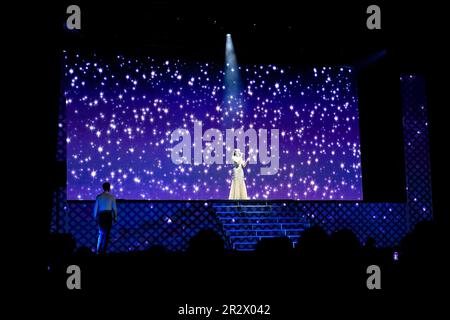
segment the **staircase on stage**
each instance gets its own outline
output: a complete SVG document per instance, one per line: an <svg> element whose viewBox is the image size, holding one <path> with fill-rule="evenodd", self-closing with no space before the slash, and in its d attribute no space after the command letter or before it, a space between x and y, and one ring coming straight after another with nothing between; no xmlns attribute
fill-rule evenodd
<svg viewBox="0 0 450 320"><path fill-rule="evenodd" d="M214 203L212 206L218 218L222 225L225 236L230 242L231 248L238 250L254 250L257 243L260 239L275 237L289 237L295 246L303 230L309 227L306 217L300 212L298 212L297 207L287 206L284 202L261 201L243 200L241 201L235 201Z"/></svg>

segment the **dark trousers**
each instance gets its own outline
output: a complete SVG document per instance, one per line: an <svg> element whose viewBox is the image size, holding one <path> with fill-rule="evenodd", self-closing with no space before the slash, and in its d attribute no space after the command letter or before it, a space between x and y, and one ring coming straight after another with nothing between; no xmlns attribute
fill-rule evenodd
<svg viewBox="0 0 450 320"><path fill-rule="evenodd" d="M112 227L113 213L112 211L101 211L98 215L97 220L99 228L99 233L97 247L97 253L105 253L108 245L111 228Z"/></svg>

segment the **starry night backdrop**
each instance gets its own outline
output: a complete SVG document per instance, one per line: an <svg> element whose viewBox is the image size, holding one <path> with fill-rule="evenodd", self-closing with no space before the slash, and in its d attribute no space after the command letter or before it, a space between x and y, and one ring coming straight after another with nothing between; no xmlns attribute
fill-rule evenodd
<svg viewBox="0 0 450 320"><path fill-rule="evenodd" d="M138 59L125 56L103 57L99 55L64 52L63 71L63 88L66 105L67 137L67 200L94 200L103 181L109 181L117 198L133 200L182 200L227 199L231 181L231 164L196 165L192 164L175 165L170 158L172 148L177 142L171 142L171 133L177 129L188 129L194 142L194 121L202 121L203 133L209 128L218 128L225 135L225 129L269 129L280 129L280 150L279 171L274 175L260 175L260 168L270 166L257 163L248 165L245 170L246 181L249 197L253 199L338 200L362 200L362 185L357 94L355 77L350 67L321 67L301 68L277 65L243 65L232 72L239 72L243 84L234 97L228 94L223 64L143 57ZM245 149L245 157L249 157L249 148Z"/></svg>

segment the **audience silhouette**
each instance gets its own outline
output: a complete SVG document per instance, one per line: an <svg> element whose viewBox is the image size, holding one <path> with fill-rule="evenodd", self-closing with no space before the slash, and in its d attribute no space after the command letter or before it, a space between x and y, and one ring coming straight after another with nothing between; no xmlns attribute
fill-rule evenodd
<svg viewBox="0 0 450 320"><path fill-rule="evenodd" d="M429 281L439 281L435 268L443 260L441 235L439 230L433 222L421 222L402 240L399 248L378 248L374 238L370 237L365 240L364 246L351 230L338 230L329 235L322 227L314 226L304 231L295 246L289 237L261 239L254 252L239 252L232 250L227 250L222 236L213 230L208 229L200 231L190 239L185 252L170 252L161 246L154 246L141 252L112 253L98 256L88 248L82 247L77 250L75 242L70 234L50 234L48 250L48 277L57 288L64 274L64 267L69 263L89 265L93 274L97 270L105 277L112 276L111 272L135 275L148 272L154 274L152 285L160 284L163 288L163 281L173 281L162 278L163 273L188 286L205 285L231 287L233 283L247 283L255 295L262 294L266 288L262 283L277 291L286 282L312 292L321 288L343 288L367 291L365 280L368 276L366 270L369 265L376 264L384 271L384 287L395 293L401 288L407 288L412 290L416 288L427 289L433 284ZM423 277L419 280L410 281L417 277ZM141 278L132 280L139 282ZM394 260L394 250L397 254Z"/></svg>

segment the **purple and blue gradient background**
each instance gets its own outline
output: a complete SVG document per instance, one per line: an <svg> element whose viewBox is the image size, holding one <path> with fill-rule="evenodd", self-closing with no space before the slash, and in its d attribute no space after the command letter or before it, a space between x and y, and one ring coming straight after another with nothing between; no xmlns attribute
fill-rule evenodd
<svg viewBox="0 0 450 320"><path fill-rule="evenodd" d="M245 169L246 182L249 196L253 199L340 200L362 200L362 185L356 80L349 67L298 68L286 66L264 65L248 65L240 67L242 86L229 103L223 65L202 62L194 63L175 59L133 58L125 56L106 57L64 52L63 87L66 104L67 134L67 200L92 200L101 190L101 184L106 180L112 184L114 194L121 199L168 200L227 199L231 181L231 165L174 165L170 157L170 148L176 144L170 142L170 133L177 128L187 128L193 134L193 120L203 121L203 132L211 127L219 129L225 134L227 128L280 129L280 170L273 176L260 176L260 164L250 165Z"/></svg>

